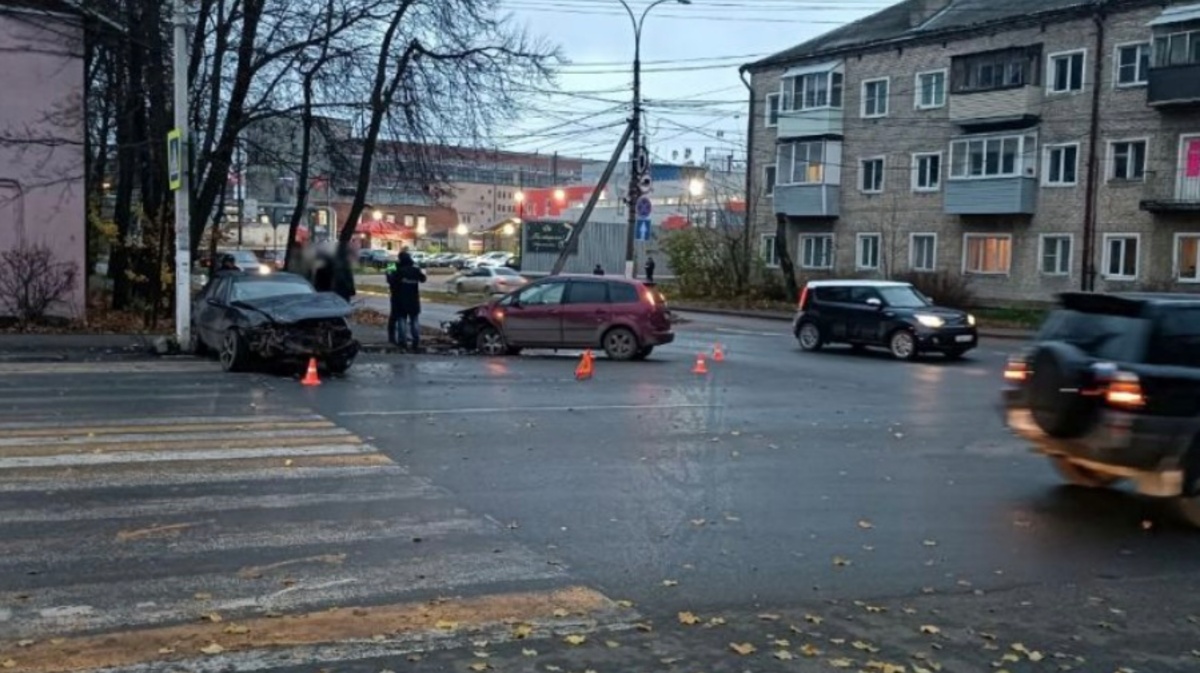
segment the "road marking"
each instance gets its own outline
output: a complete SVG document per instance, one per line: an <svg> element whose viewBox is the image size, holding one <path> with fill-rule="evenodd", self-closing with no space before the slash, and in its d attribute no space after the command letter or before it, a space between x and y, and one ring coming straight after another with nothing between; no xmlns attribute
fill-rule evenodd
<svg viewBox="0 0 1200 673"><path fill-rule="evenodd" d="M0 363L0 375L71 374L131 374L146 373L150 374L161 373L217 373L221 370L216 362L178 360L174 361L67 363Z"/></svg>
<svg viewBox="0 0 1200 673"><path fill-rule="evenodd" d="M232 426L236 429L251 428L255 425L269 425L320 422L324 427L333 426L332 422L317 414L299 414L290 416L258 416L252 415L199 417L195 416L177 417L172 416L160 417L145 417L145 424L131 424L128 418L106 420L102 419L78 421L65 420L60 421L4 422L0 423L0 430L46 430L82 432L127 432L139 429L149 432L154 431L168 432L181 427L191 432L193 426L200 430L211 428L219 429L223 426Z"/></svg>
<svg viewBox="0 0 1200 673"><path fill-rule="evenodd" d="M377 452L374 447L362 444L347 444L335 445L319 444L312 446L281 446L246 449L222 449L175 451L150 450L146 451L55 455L49 456L21 456L0 458L0 470L22 468L103 465L138 463L172 463L209 460L221 460L227 458L277 458L315 455L368 454Z"/></svg>
<svg viewBox="0 0 1200 673"><path fill-rule="evenodd" d="M709 404L662 404L658 405L587 405L524 407L499 407L425 410L385 410L340 412L340 416L351 417L374 416L418 416L517 413L554 412L625 411L629 410L644 411L660 411L721 408L725 405Z"/></svg>
<svg viewBox="0 0 1200 673"><path fill-rule="evenodd" d="M744 330L732 328L724 328L718 327L712 331L723 333L749 336L766 337L788 336L787 331L773 332L768 332Z"/></svg>
<svg viewBox="0 0 1200 673"><path fill-rule="evenodd" d="M17 433L0 432L0 450L7 448L50 447L68 451L99 448L109 445L119 445L124 450L132 450L136 447L157 447L166 444L180 448L214 446L225 448L247 445L265 441L269 442L289 438L301 443L325 440L331 437L353 437L349 431L332 425L322 428L296 429L268 429L249 431L178 432L169 434L169 441L160 433L135 432L126 434L104 434L97 436L78 434L74 436L64 435L21 436Z"/></svg>

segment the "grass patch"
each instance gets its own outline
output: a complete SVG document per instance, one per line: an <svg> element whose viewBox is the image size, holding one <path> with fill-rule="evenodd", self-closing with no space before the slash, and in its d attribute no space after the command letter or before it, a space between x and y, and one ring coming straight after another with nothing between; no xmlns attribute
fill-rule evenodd
<svg viewBox="0 0 1200 673"><path fill-rule="evenodd" d="M1030 330L1038 328L1046 318L1048 310L1040 308L1024 308L1011 307L1007 308L980 308L972 311L976 317L980 327L985 327L1009 329L1023 329Z"/></svg>

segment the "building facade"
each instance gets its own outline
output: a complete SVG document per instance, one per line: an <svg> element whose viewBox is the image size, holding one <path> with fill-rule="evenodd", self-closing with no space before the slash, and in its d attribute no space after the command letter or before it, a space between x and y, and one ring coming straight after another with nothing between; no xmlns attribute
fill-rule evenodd
<svg viewBox="0 0 1200 673"><path fill-rule="evenodd" d="M1061 290L1183 290L1200 281L1200 4L1131 1L1025 0L997 3L980 0L910 0L749 66L756 111L751 138L751 161L752 215L767 262L777 261L776 235L781 222L798 275L883 277L914 272L945 272L963 276L982 301L1045 301Z"/></svg>

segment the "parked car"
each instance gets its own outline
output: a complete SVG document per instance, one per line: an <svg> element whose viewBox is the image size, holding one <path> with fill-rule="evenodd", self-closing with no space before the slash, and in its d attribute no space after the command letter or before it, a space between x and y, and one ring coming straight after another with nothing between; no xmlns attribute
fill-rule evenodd
<svg viewBox="0 0 1200 673"><path fill-rule="evenodd" d="M200 355L215 351L224 370L232 372L245 370L255 363L301 364L314 357L320 359L330 373L339 374L350 368L359 349L347 320L352 311L350 304L333 293L318 293L306 279L291 273L262 274L226 271L218 273L199 294L193 307L190 346L193 353Z"/></svg>
<svg viewBox="0 0 1200 673"><path fill-rule="evenodd" d="M508 262L514 258L514 254L506 252L489 252L479 257L476 263L476 267L486 266L495 267L506 266Z"/></svg>
<svg viewBox="0 0 1200 673"><path fill-rule="evenodd" d="M937 306L908 283L882 281L832 280L810 282L804 287L793 324L793 331L803 351L816 351L831 343L845 343L857 348L872 346L886 347L897 359L914 360L923 353L936 352L957 359L978 344L975 317L963 311Z"/></svg>
<svg viewBox="0 0 1200 673"><path fill-rule="evenodd" d="M221 260L227 256L232 257L238 270L244 272L266 274L270 273L274 270L273 265L267 264L260 260L258 256L250 250L223 250L217 252L217 267L219 268Z"/></svg>
<svg viewBox="0 0 1200 673"><path fill-rule="evenodd" d="M397 255L389 250L383 249L371 248L360 250L358 254L359 263L363 265L372 267L380 270L396 260Z"/></svg>
<svg viewBox="0 0 1200 673"><path fill-rule="evenodd" d="M649 356L655 347L673 342L674 338L665 299L658 291L635 280L586 276L554 276L537 281L519 290L459 313L459 319L444 326L448 334L465 347L474 348L487 355L519 354L523 348L600 348L614 360L641 360Z"/></svg>
<svg viewBox="0 0 1200 673"><path fill-rule="evenodd" d="M1007 424L1015 433L1031 442L1034 450L1048 457L1061 476L1071 484L1099 489L1129 479L1141 494L1175 498L1185 521L1200 527L1200 295L1067 293L1059 296L1059 306L1050 313L1030 347L1009 360L1004 375L1006 386L1003 393Z"/></svg>
<svg viewBox="0 0 1200 673"><path fill-rule="evenodd" d="M278 251L268 250L263 253L262 258L263 263L270 265L276 270L283 270L285 266L285 253L282 251Z"/></svg>
<svg viewBox="0 0 1200 673"><path fill-rule="evenodd" d="M477 258L471 255L461 254L455 256L450 262L449 266L457 270L463 270L471 268L474 268L474 264Z"/></svg>
<svg viewBox="0 0 1200 673"><path fill-rule="evenodd" d="M513 270L503 267L482 266L466 271L454 279L452 286L457 293L481 292L491 294L504 293L525 285L528 281Z"/></svg>

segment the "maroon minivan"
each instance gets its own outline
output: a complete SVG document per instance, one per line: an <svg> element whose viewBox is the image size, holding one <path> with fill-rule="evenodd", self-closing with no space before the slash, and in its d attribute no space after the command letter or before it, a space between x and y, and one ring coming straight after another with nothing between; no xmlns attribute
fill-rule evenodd
<svg viewBox="0 0 1200 673"><path fill-rule="evenodd" d="M590 276L553 276L538 281L488 303L462 312L463 319L447 330L462 343L473 345L486 356L517 354L524 348L564 349L600 348L613 360L640 360L648 357L656 346L671 343L674 339L668 309L660 292L636 280Z"/></svg>

